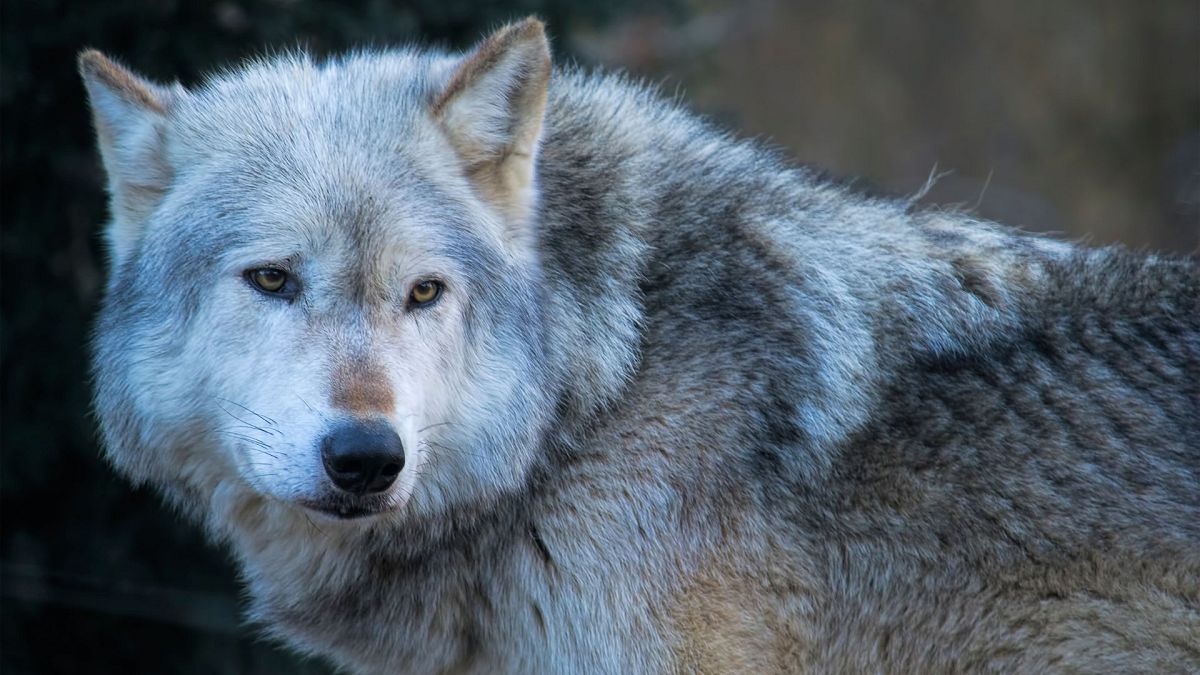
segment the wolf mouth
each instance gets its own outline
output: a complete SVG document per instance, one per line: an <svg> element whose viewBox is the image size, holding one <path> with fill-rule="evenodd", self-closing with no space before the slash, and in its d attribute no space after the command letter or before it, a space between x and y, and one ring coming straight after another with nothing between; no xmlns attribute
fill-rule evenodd
<svg viewBox="0 0 1200 675"><path fill-rule="evenodd" d="M340 520L355 520L381 514L389 510L384 502L377 500L370 500L366 502L352 503L335 500L305 500L300 502L300 505L309 510L315 511L323 515Z"/></svg>

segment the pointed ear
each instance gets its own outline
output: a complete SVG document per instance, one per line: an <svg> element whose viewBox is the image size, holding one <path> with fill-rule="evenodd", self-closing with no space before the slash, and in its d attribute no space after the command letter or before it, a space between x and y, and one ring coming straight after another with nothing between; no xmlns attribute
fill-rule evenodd
<svg viewBox="0 0 1200 675"><path fill-rule="evenodd" d="M86 50L79 55L78 63L89 97L99 148L107 175L112 219L107 234L112 266L117 267L137 245L146 219L165 193L173 174L166 161L163 136L165 123L172 103L182 92L181 88L168 89L147 81L94 50Z"/></svg>
<svg viewBox="0 0 1200 675"><path fill-rule="evenodd" d="M531 18L503 27L486 40L471 54L465 58L434 103L432 113L443 129L480 194L512 224L523 224L530 216L536 198L535 167L551 71L551 58L543 24L536 19Z"/></svg>

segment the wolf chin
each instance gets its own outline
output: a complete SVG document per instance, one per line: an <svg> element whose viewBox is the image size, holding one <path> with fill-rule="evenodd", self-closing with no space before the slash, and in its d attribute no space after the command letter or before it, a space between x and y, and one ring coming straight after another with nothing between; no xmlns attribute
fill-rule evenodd
<svg viewBox="0 0 1200 675"><path fill-rule="evenodd" d="M1200 669L1200 268L1195 260L1079 248L953 213L855 193L723 132L624 78L553 68L542 24L532 19L502 28L469 54L367 50L318 64L303 54L282 55L218 74L192 90L148 82L93 50L79 57L110 189L109 282L94 341L95 401L110 462L134 482L152 484L234 553L251 598L250 617L293 647L359 673L931 672L978 671L1194 672Z"/></svg>

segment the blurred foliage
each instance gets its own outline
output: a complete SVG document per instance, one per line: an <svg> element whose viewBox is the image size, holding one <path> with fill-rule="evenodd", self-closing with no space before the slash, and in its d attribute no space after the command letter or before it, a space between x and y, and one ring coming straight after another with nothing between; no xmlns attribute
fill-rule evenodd
<svg viewBox="0 0 1200 675"><path fill-rule="evenodd" d="M0 637L0 669L4 672L175 673L320 672L323 664L297 662L285 652L253 640L251 631L240 624L234 574L223 554L204 545L198 529L185 525L146 490L133 491L102 464L89 407L86 337L104 277L99 234L105 215L102 173L94 147L84 92L76 72L75 55L84 47L97 47L151 78L195 83L205 72L267 50L303 45L318 55L354 46L423 42L463 48L502 22L535 13L548 22L552 37L602 24L642 3L624 0L596 3L585 0L519 0L481 3L462 0L252 1L117 0L104 2L11 1L0 4L0 115L3 182L0 210L3 281L0 285L0 403L2 407L0 487L0 588L3 610ZM677 13L678 2L659 0L648 5Z"/></svg>
<svg viewBox="0 0 1200 675"><path fill-rule="evenodd" d="M891 194L914 194L931 175L941 175L919 204L958 205L988 219L1065 238L1185 254L1200 252L1200 1L1179 0L1133 3L1120 0L1015 0L1011 2L936 0L754 0L750 2L707 0L682 23L647 14L585 39L584 50L607 64L618 63L639 74L659 79L665 74L686 89L688 103L717 116L743 135L759 135L785 147L793 157Z"/></svg>

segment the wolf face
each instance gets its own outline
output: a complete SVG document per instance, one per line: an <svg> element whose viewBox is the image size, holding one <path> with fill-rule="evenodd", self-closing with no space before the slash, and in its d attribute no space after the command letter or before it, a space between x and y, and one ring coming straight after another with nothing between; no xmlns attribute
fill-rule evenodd
<svg viewBox="0 0 1200 675"><path fill-rule="evenodd" d="M541 24L529 21L500 32L467 59L403 55L358 59L323 70L299 56L263 64L243 75L218 77L196 92L147 83L94 51L80 57L111 192L110 283L95 342L96 401L110 460L135 480L155 482L187 507L207 512L220 495L237 504L272 502L296 512L340 519L404 518L435 514L459 502L485 503L521 484L535 460L533 448L551 407L551 375L543 357L540 271L528 224L536 199L534 170L550 68Z"/></svg>

